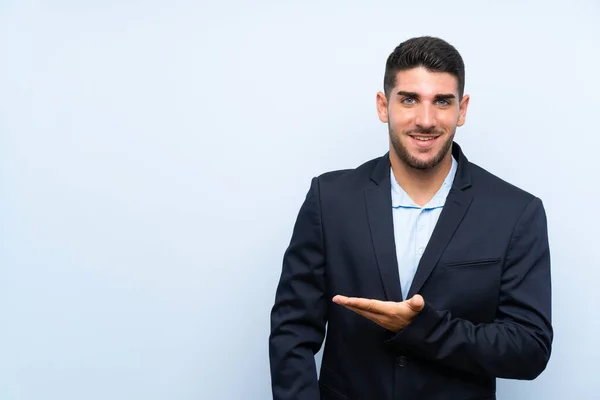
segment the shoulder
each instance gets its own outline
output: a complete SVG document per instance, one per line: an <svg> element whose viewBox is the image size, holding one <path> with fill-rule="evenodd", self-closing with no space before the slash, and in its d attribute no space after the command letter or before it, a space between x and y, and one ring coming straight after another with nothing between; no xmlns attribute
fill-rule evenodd
<svg viewBox="0 0 600 400"><path fill-rule="evenodd" d="M523 208L533 202L541 202L541 200L534 194L496 175L474 163L469 162L469 168L471 175L472 184L477 197L481 199L486 199L490 202L499 205L504 204L510 207Z"/></svg>
<svg viewBox="0 0 600 400"><path fill-rule="evenodd" d="M354 168L327 171L315 177L321 191L331 192L363 189L365 185L370 179L376 166L381 162L385 156L381 156L367 161Z"/></svg>

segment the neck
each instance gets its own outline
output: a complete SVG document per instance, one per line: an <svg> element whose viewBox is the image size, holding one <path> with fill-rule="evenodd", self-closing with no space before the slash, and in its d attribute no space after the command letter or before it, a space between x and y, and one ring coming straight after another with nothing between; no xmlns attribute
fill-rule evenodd
<svg viewBox="0 0 600 400"><path fill-rule="evenodd" d="M393 149L390 149L390 160L394 176L397 182L416 204L422 207L429 202L441 187L451 168L452 164L452 155L450 150L439 164L432 168L423 170L416 169L409 166L399 158Z"/></svg>

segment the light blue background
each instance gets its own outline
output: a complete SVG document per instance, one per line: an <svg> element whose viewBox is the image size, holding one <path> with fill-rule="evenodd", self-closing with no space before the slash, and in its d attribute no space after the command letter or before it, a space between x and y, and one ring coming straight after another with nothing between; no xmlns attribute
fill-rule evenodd
<svg viewBox="0 0 600 400"><path fill-rule="evenodd" d="M466 126L458 130L457 139L471 160L542 198L547 208L553 256L555 345L547 371L534 382L500 381L499 399L592 399L598 396L600 265L598 258L599 139L598 122L600 7L597 1L418 2L380 1L375 3L344 1L271 2L213 1L4 1L0 3L0 400L240 399L261 400L270 398L268 355L269 311L292 226L312 176L327 170L354 167L387 151L387 129L376 117L375 94L381 87L386 57L399 42L420 34L439 35L457 46L467 65L466 90L472 97Z"/></svg>

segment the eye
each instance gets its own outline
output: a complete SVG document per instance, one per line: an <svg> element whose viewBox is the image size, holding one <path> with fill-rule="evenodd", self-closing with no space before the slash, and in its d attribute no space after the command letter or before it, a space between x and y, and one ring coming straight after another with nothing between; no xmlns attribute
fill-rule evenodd
<svg viewBox="0 0 600 400"><path fill-rule="evenodd" d="M401 102L404 104L415 104L416 100L414 98L406 97L407 98L403 98Z"/></svg>
<svg viewBox="0 0 600 400"><path fill-rule="evenodd" d="M450 104L447 100L439 99L441 100L436 100L436 104L440 105L441 106L449 106Z"/></svg>

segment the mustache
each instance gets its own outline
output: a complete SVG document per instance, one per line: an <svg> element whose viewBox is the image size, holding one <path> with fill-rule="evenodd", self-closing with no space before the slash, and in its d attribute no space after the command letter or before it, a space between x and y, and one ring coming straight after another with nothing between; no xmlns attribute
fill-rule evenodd
<svg viewBox="0 0 600 400"><path fill-rule="evenodd" d="M408 130L410 131L405 131L405 134L410 135L420 134L425 135L435 135L433 134L440 136L443 134L443 131L437 130L434 128L425 129L421 128L416 128L418 129Z"/></svg>

